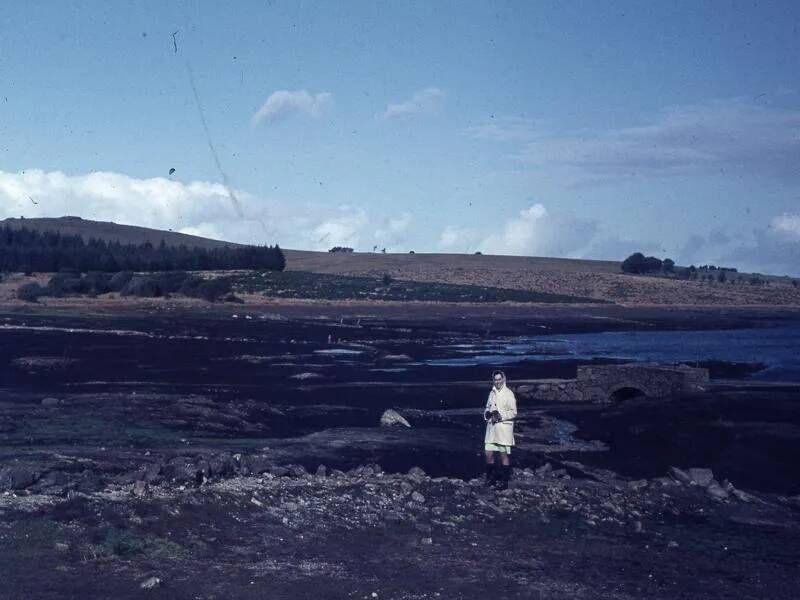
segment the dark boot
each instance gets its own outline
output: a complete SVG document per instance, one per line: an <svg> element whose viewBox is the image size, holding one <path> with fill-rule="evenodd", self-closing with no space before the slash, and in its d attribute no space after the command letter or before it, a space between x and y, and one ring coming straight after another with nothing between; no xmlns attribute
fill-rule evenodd
<svg viewBox="0 0 800 600"><path fill-rule="evenodd" d="M495 485L496 489L500 490L504 490L508 488L509 483L511 474L511 465L504 465L500 464L502 465L498 465L499 472L497 476L497 484Z"/></svg>
<svg viewBox="0 0 800 600"><path fill-rule="evenodd" d="M485 483L487 487L494 487L497 481L497 469L498 465L494 463L485 463Z"/></svg>

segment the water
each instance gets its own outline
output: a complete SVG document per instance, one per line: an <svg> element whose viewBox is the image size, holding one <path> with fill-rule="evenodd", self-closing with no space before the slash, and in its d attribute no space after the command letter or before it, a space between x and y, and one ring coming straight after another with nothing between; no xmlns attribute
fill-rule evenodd
<svg viewBox="0 0 800 600"><path fill-rule="evenodd" d="M764 328L706 331L633 331L574 334L563 334L556 336L526 336L501 340L495 339L469 347L462 345L455 351L463 356L433 359L424 363L433 366L507 365L534 360L588 360L601 358L645 362L688 362L714 360L733 362L757 362L766 364L767 368L751 376L753 380L800 381L800 322L775 322Z"/></svg>

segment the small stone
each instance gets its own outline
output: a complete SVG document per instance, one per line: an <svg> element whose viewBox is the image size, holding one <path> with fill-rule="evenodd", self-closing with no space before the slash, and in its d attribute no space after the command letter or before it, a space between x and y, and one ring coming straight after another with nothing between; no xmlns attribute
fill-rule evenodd
<svg viewBox="0 0 800 600"><path fill-rule="evenodd" d="M675 541L669 541L667 545L670 548L678 548L679 546L679 544Z"/></svg>
<svg viewBox="0 0 800 600"><path fill-rule="evenodd" d="M154 576L147 579L140 584L141 589L152 589L160 586L162 582L160 578Z"/></svg>
<svg viewBox="0 0 800 600"><path fill-rule="evenodd" d="M265 505L261 501L254 497L252 497L250 501L251 501L251 503L259 507L263 507Z"/></svg>
<svg viewBox="0 0 800 600"><path fill-rule="evenodd" d="M424 545L431 545L432 543L432 538L428 537L426 537L421 539L421 544Z"/></svg>
<svg viewBox="0 0 800 600"><path fill-rule="evenodd" d="M669 469L669 474L672 478L681 483L685 484L689 484L693 482L692 477L685 471L676 467L672 466Z"/></svg>
<svg viewBox="0 0 800 600"><path fill-rule="evenodd" d="M536 469L535 472L536 476L542 477L546 476L553 470L552 465L548 462L541 466Z"/></svg>
<svg viewBox="0 0 800 600"><path fill-rule="evenodd" d="M401 426L410 428L411 426L407 420L395 410L389 409L384 412L380 420L380 426L384 427Z"/></svg>
<svg viewBox="0 0 800 600"><path fill-rule="evenodd" d="M41 400L41 405L50 407L59 405L61 402L59 399L51 397L47 397Z"/></svg>
<svg viewBox="0 0 800 600"><path fill-rule="evenodd" d="M643 530L643 525L641 521L638 520L633 523L635 533L641 533Z"/></svg>
<svg viewBox="0 0 800 600"><path fill-rule="evenodd" d="M416 491L414 491L411 496L411 498L414 502L421 503L419 504L425 503L426 500L424 496L420 492Z"/></svg>
<svg viewBox="0 0 800 600"><path fill-rule="evenodd" d="M133 495L139 498L143 497L147 494L149 486L146 481L141 480L137 480L134 484L132 491Z"/></svg>
<svg viewBox="0 0 800 600"><path fill-rule="evenodd" d="M327 475L327 468L326 466L321 464L317 467L316 472L316 476L321 477L326 477Z"/></svg>

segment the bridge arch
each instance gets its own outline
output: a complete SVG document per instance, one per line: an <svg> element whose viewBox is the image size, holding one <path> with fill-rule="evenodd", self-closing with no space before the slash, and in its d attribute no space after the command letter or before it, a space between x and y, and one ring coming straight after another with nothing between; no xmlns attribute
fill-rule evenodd
<svg viewBox="0 0 800 600"><path fill-rule="evenodd" d="M613 402L623 402L636 399L647 398L649 395L643 386L633 383L628 382L614 386L609 390L608 399Z"/></svg>

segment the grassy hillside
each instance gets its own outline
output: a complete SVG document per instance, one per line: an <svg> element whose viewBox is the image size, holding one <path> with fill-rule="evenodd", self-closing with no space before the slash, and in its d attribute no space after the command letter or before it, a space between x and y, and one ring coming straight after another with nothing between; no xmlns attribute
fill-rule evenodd
<svg viewBox="0 0 800 600"><path fill-rule="evenodd" d="M160 244L163 239L168 246L175 246L184 245L188 247L199 247L209 249L228 246L238 246L238 244L175 232L99 221L88 220L78 217L67 216L58 218L11 218L0 221L0 227L24 228L37 231L56 231L68 235L79 235L85 239L93 238L111 241L118 241L123 244L140 244L149 242L155 246Z"/></svg>
<svg viewBox="0 0 800 600"><path fill-rule="evenodd" d="M633 305L702 306L770 305L775 306L800 306L800 288L786 278L766 277L763 285L691 281L648 276L623 274L618 261L582 260L558 258L428 253L406 254L360 253L334 253L284 249L287 271L351 277L363 277L374 281L387 275L393 280L512 290L563 297L596 299ZM9 219L0 223L79 234L83 236L140 243L146 241L157 244L163 239L169 245L181 244L211 248L225 246L226 242L172 232L65 217L57 219ZM277 291L290 282L277 279L263 290L277 296L292 297L291 293ZM327 288L327 280L315 278L313 287ZM305 290L308 282L303 278L290 280ZM452 288L445 295L466 293ZM367 297L385 295L368 291ZM281 240L267 240L267 244Z"/></svg>

